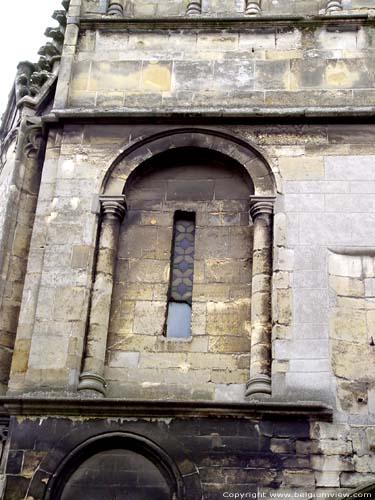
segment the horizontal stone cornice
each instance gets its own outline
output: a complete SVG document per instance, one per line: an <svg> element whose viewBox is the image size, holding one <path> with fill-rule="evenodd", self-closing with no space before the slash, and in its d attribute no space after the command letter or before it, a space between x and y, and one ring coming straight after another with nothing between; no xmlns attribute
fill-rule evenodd
<svg viewBox="0 0 375 500"><path fill-rule="evenodd" d="M295 108L285 107L253 108L243 109L229 108L224 110L212 108L168 109L135 109L123 108L115 110L101 110L97 108L89 108L83 109L77 108L55 109L49 114L42 117L42 121L46 123L56 123L66 120L92 122L99 120L116 120L123 121L136 119L149 121L150 118L165 120L211 119L231 120L268 120L273 119L284 120L307 120L324 118L325 120L352 119L367 119L371 121L375 120L375 106L344 106L340 107L303 107Z"/></svg>
<svg viewBox="0 0 375 500"><path fill-rule="evenodd" d="M291 419L305 418L331 421L332 417L332 408L321 402L298 401L294 402L272 401L254 401L247 403L234 403L202 401L166 401L113 399L109 398L99 399L58 398L7 397L0 399L0 403L11 416L36 416L105 417L165 418L180 417L216 417L253 418L264 417L275 418L286 417Z"/></svg>
<svg viewBox="0 0 375 500"><path fill-rule="evenodd" d="M366 14L352 14L340 13L321 16L302 16L268 15L225 17L188 16L184 17L124 18L115 18L108 16L81 18L79 24L82 29L135 29L139 30L172 29L246 29L269 28L271 29L287 27L295 27L332 26L335 30L340 29L352 29L365 24L375 25L375 18Z"/></svg>

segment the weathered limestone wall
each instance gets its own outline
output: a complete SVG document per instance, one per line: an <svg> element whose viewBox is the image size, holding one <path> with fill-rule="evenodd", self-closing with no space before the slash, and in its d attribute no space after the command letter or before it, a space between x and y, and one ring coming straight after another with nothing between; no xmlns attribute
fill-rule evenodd
<svg viewBox="0 0 375 500"><path fill-rule="evenodd" d="M375 83L371 65L375 48L374 27L356 25L346 28L320 26L292 27L286 25L278 27L272 26L254 28L250 25L240 30L234 26L229 29L201 29L175 30L125 29L89 29L81 31L74 63L67 108L117 110L121 109L177 111L181 109L244 111L255 107L282 108L357 106L374 105Z"/></svg>
<svg viewBox="0 0 375 500"><path fill-rule="evenodd" d="M335 339L335 325L332 319L329 334L329 315L335 315L337 296L343 296L333 272L329 282L328 259L341 253L361 251L371 262L372 231L372 171L374 162L373 129L371 125L342 125L282 126L237 126L226 129L258 146L269 160L283 195L278 198L275 217L273 294L274 350L273 374L274 394L280 396L323 399L336 404L335 362L331 360L329 337ZM25 296L33 298L23 303L10 391L23 391L23 376L31 389L75 390L79 373L92 276L93 254L96 236L96 214L91 211L108 167L128 141L164 130L164 126L117 126L68 125L62 133L52 134L49 142L33 238ZM360 293L366 283L367 299L358 302L362 319L371 305L371 272L366 270L354 277L367 282L346 294ZM373 419L372 387L364 385L369 394L352 413L367 419ZM114 337L110 345L116 346L121 336L133 328L129 313L122 321L124 330L110 327ZM159 300L165 292L167 279L163 272L158 293L151 296L147 286L141 286L148 299L134 296L134 300ZM369 345L371 334L371 322L364 333L358 332L357 337L370 359L373 347ZM124 271L125 293L130 293L130 283L139 283L145 274L139 276L135 266L134 272ZM217 369L216 362L205 353L205 369ZM241 379L241 369L227 383L236 385ZM130 349L129 362L135 364L138 349ZM130 243L123 239L120 248L121 257ZM196 294L202 278L197 266ZM140 336L142 343L148 337L142 329ZM161 269L168 267L168 259L164 257ZM113 363L115 347L108 359ZM131 245L138 245L137 238L132 238ZM186 363L181 358L176 369ZM362 380L361 367L356 376ZM349 416L342 413L341 418L348 420ZM170 360L178 354L170 352ZM198 319L204 324L208 317ZM111 379L114 388L116 377Z"/></svg>
<svg viewBox="0 0 375 500"><path fill-rule="evenodd" d="M13 227L12 218L17 209L17 199L19 192L15 184L15 140L8 147L3 156L3 162L0 174L0 200L1 205L0 214L0 267L1 271L0 282L0 303L2 310L2 318L1 322L2 326L0 336L0 348L3 356L9 359L11 355L10 349L12 345L11 339L8 338L11 333L15 334L15 322L17 318L17 311L13 311L13 316L11 309L4 310L4 301L8 302L8 306L11 305L11 288L7 286L7 282L10 256L9 239L9 235ZM0 393L6 392L7 366L0 366L0 388ZM16 271L17 270L13 270L13 275Z"/></svg>
<svg viewBox="0 0 375 500"><path fill-rule="evenodd" d="M31 236L40 181L40 173L38 151L38 146L31 138L31 129L23 121L17 133L11 132L6 139L3 151L3 162L0 177L1 212L0 221L0 267L1 271L0 286L0 393L6 393L19 315ZM39 137L37 129L33 129L33 138Z"/></svg>
<svg viewBox="0 0 375 500"><path fill-rule="evenodd" d="M61 389L69 386L77 375L77 367L81 362L88 296L88 290L91 285L91 276L88 267L94 244L93 238L95 217L90 211L92 200L92 193L96 191L94 172L87 173L87 156L76 154L73 162L71 152L67 154L66 144L71 136L67 133L64 141L58 130L50 133L46 153L28 264L28 271L26 279L12 368L12 376L15 384L22 383L26 369L34 384L42 390L46 387L57 386ZM81 168L74 162L79 160Z"/></svg>

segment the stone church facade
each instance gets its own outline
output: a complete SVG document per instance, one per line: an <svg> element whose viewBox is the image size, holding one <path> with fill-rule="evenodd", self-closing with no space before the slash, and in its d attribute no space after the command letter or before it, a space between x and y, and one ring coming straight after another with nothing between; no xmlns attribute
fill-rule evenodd
<svg viewBox="0 0 375 500"><path fill-rule="evenodd" d="M0 492L4 500L215 500L225 498L270 498L278 492L286 498L373 497L375 486L375 6L373 0L66 0L53 16L59 25L45 31L50 40L40 50L38 63L20 62L0 131Z"/></svg>

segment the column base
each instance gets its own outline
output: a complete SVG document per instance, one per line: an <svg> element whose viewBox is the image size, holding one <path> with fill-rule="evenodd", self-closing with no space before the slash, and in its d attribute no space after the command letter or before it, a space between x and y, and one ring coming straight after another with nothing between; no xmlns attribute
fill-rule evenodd
<svg viewBox="0 0 375 500"><path fill-rule="evenodd" d="M272 391L271 386L271 380L270 376L266 375L258 375L253 377L247 382L246 387L245 398L255 398L259 395L260 396L271 396Z"/></svg>
<svg viewBox="0 0 375 500"><path fill-rule="evenodd" d="M201 13L201 5L200 1L191 1L188 5L186 12L186 15L200 15Z"/></svg>
<svg viewBox="0 0 375 500"><path fill-rule="evenodd" d="M91 397L104 397L106 394L106 387L107 385L105 379L101 376L97 374L89 372L83 372L80 376L80 381L77 390L80 391L84 391L83 395Z"/></svg>
<svg viewBox="0 0 375 500"><path fill-rule="evenodd" d="M246 7L245 11L245 15L254 16L261 15L262 11L260 5L259 6L258 2L254 2L250 1Z"/></svg>

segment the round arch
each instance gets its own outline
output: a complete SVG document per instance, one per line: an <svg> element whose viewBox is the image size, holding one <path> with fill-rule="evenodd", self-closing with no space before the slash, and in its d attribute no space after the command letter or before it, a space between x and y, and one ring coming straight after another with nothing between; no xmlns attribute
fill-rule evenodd
<svg viewBox="0 0 375 500"><path fill-rule="evenodd" d="M190 147L195 148L202 148L220 153L242 165L249 175L254 186L254 194L262 196L274 196L276 192L276 182L270 166L262 154L251 145L244 141L224 132L210 129L196 128L177 128L146 137L141 137L134 143L121 149L115 160L111 164L102 182L101 195L122 195L127 180L137 167L147 160L160 153L173 149Z"/></svg>
<svg viewBox="0 0 375 500"><path fill-rule="evenodd" d="M166 451L150 439L138 434L126 432L110 432L89 438L75 448L62 460L49 481L43 499L46 500L56 500L62 498L64 488L75 471L87 460L103 452L113 450L121 450L134 452L148 460L156 467L164 478L169 487L171 492L171 496L177 500L186 500L191 493L191 476L189 473L189 488L186 487L183 475L175 462ZM189 497L199 499L200 483L196 485L197 496Z"/></svg>

